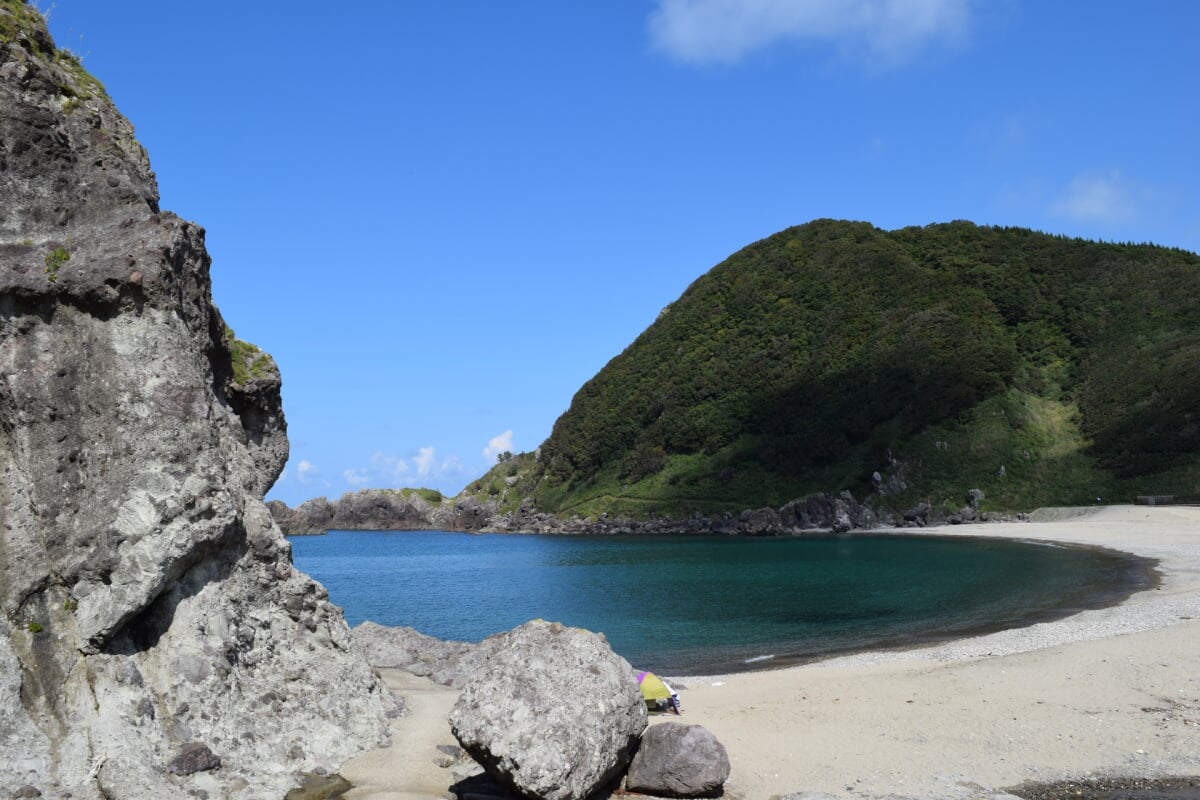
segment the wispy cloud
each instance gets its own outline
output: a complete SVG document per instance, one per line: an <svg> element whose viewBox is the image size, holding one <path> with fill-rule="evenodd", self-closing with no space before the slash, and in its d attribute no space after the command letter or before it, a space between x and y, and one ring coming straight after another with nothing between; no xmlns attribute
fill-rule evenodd
<svg viewBox="0 0 1200 800"><path fill-rule="evenodd" d="M456 456L450 456L442 460L438 467L438 478L444 480L455 479L460 478L465 473L465 469L460 459Z"/></svg>
<svg viewBox="0 0 1200 800"><path fill-rule="evenodd" d="M1136 197L1139 191L1118 171L1114 170L1106 174L1084 173L1075 176L1061 192L1051 208L1052 213L1083 222L1120 222L1130 220L1138 216Z"/></svg>
<svg viewBox="0 0 1200 800"><path fill-rule="evenodd" d="M357 487L365 486L371 482L371 478L367 475L361 472L348 469L343 471L343 477L349 485Z"/></svg>
<svg viewBox="0 0 1200 800"><path fill-rule="evenodd" d="M503 433L490 439L482 452L483 457L489 461L493 460L501 453L507 451L512 451L513 445L513 430L508 430Z"/></svg>
<svg viewBox="0 0 1200 800"><path fill-rule="evenodd" d="M677 60L689 63L735 63L750 53L782 41L826 43L853 50L865 49L874 61L901 62L916 50L938 40L953 42L962 39L969 26L971 0L660 0L648 23L653 44Z"/></svg>
<svg viewBox="0 0 1200 800"><path fill-rule="evenodd" d="M296 472L298 481L302 484L308 485L319 476L319 469L311 462L307 460L301 460L297 465Z"/></svg>
<svg viewBox="0 0 1200 800"><path fill-rule="evenodd" d="M381 485L398 487L403 486L410 471L410 467L406 459L398 456L385 454L381 451L377 451L370 458L368 468L369 474L375 478L375 482Z"/></svg>
<svg viewBox="0 0 1200 800"><path fill-rule="evenodd" d="M423 486L447 488L447 484L461 479L466 472L460 459L454 455L439 458L435 446L420 447L415 455L399 456L378 451L372 455L364 467L342 470L342 476L347 485L353 488L396 488L416 486Z"/></svg>
<svg viewBox="0 0 1200 800"><path fill-rule="evenodd" d="M430 473L433 466L436 454L435 448L430 446L420 448L418 455L413 458L418 474L423 477L427 477Z"/></svg>

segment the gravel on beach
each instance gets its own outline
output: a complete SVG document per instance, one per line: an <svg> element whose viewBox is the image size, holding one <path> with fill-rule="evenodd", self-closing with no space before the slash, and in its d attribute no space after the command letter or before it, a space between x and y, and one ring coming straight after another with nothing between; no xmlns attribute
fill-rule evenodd
<svg viewBox="0 0 1200 800"><path fill-rule="evenodd" d="M1025 800L1200 800L1200 777L1169 779L1142 779L1138 778L1100 779L1081 781L1066 781L1044 784L1027 784L1009 789L1010 793Z"/></svg>

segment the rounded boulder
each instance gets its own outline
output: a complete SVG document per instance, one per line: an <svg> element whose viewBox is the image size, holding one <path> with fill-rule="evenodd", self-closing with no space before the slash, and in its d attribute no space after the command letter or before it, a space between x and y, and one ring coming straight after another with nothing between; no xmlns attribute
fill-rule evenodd
<svg viewBox="0 0 1200 800"><path fill-rule="evenodd" d="M496 638L491 652L466 684L449 717L452 731L464 749L493 777L526 797L548 800L582 800L613 781L623 772L647 723L647 712L631 665L613 652L602 635L536 619Z"/></svg>
<svg viewBox="0 0 1200 800"><path fill-rule="evenodd" d="M725 748L712 733L702 726L677 723L663 723L651 726L644 734L639 748L632 762L626 781L626 789L659 797L679 798L719 797L732 768Z"/></svg>

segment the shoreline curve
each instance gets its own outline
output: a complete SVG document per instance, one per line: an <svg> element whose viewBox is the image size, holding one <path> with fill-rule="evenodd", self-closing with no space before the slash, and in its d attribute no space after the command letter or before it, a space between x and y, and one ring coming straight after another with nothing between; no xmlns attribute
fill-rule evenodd
<svg viewBox="0 0 1200 800"><path fill-rule="evenodd" d="M1010 790L1023 784L1122 777L1157 779L1200 776L1200 507L1112 506L1085 510L1044 510L1027 523L926 528L912 534L1028 539L1107 548L1158 561L1159 583L1114 605L1082 611L1063 618L915 648L861 652L797 666L677 679L687 722L704 725L726 746L733 768L724 796L748 800L804 793L811 800L1017 800ZM439 775L422 772L425 790L384 749L350 762L342 772L356 785L347 798L443 797L450 778L434 792ZM433 713L398 719L392 724L410 756L417 746L437 757L436 744L454 743L444 716ZM394 670L381 671L402 694L437 698L449 708L457 692Z"/></svg>

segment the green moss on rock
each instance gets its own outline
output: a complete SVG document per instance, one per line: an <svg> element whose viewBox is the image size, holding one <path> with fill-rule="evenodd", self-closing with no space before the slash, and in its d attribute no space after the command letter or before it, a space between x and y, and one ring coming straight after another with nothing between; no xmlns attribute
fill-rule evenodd
<svg viewBox="0 0 1200 800"><path fill-rule="evenodd" d="M233 379L236 384L244 386L254 380L269 378L277 372L273 359L254 344L238 339L232 328L226 325L224 329L226 343L231 355Z"/></svg>

